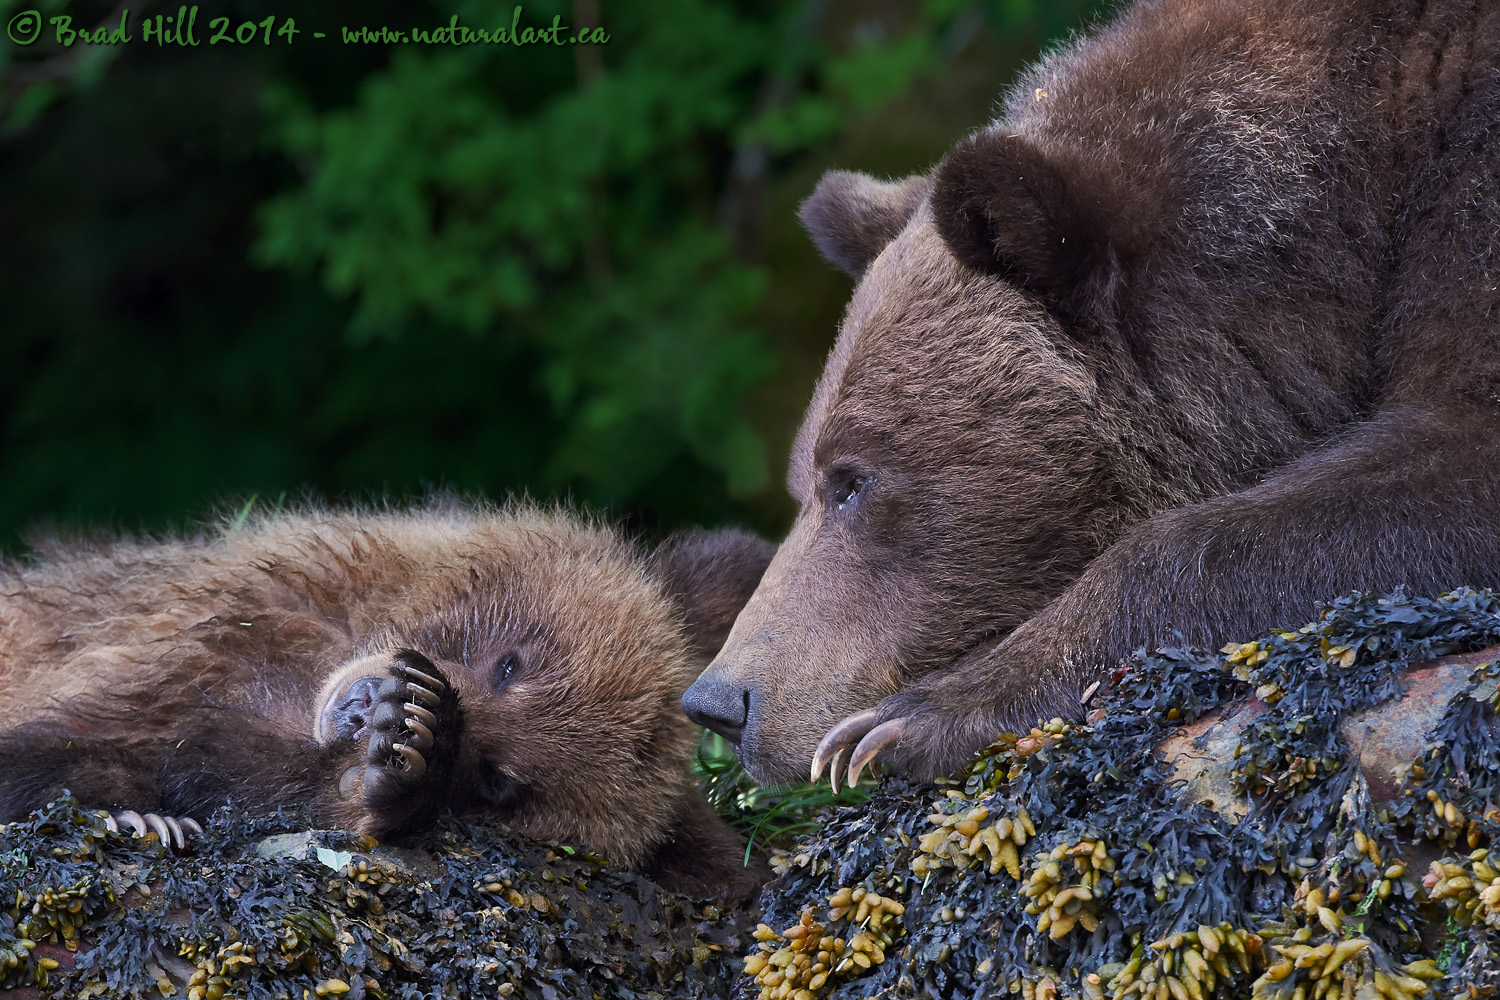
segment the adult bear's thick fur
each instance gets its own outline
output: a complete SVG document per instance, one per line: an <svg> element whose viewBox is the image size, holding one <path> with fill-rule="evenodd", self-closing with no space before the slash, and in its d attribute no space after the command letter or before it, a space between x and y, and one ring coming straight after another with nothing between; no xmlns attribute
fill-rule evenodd
<svg viewBox="0 0 1500 1000"><path fill-rule="evenodd" d="M301 803L316 820L386 834L420 823L441 808L487 812L535 836L582 842L680 889L747 889L741 846L694 792L687 770L696 733L677 708L681 692L719 644L769 557L769 545L736 533L688 535L646 557L606 527L528 507L485 508L454 502L401 512L310 511L265 517L219 535L179 541L44 542L30 564L0 564L0 822L18 817L67 787L89 805L200 817L228 801L247 811Z"/></svg>
<svg viewBox="0 0 1500 1000"><path fill-rule="evenodd" d="M931 174L890 184L847 172L826 175L802 212L821 250L860 281L794 448L788 483L802 510L720 655L684 700L695 717L737 740L750 772L767 781L804 775L825 732L819 763L881 758L908 775L947 771L1003 730L1078 711L1081 694L1128 650L1181 633L1206 645L1305 620L1318 600L1354 589L1436 591L1500 582L1500 5L1463 0L1141 0L1104 28L1046 58L1019 80L997 121L960 143Z"/></svg>

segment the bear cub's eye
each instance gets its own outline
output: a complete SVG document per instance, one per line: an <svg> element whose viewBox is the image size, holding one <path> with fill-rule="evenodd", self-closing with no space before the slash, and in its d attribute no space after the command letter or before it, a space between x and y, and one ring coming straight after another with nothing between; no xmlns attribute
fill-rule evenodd
<svg viewBox="0 0 1500 1000"><path fill-rule="evenodd" d="M520 666L520 660L518 654L514 652L510 652L498 658L494 670L493 688L498 689L504 686L518 670Z"/></svg>
<svg viewBox="0 0 1500 1000"><path fill-rule="evenodd" d="M869 481L867 477L851 473L844 473L834 475L829 492L829 498L832 504L840 509L844 509L857 499L865 489Z"/></svg>

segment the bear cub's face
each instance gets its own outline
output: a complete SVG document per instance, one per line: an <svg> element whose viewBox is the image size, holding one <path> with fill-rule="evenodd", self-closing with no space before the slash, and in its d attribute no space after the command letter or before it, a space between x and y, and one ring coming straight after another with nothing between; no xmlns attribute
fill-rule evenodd
<svg viewBox="0 0 1500 1000"><path fill-rule="evenodd" d="M511 564L493 579L473 581L407 612L365 638L355 656L330 673L311 707L313 740L337 754L337 797L355 825L371 833L396 832L436 808L479 809L535 836L588 843L627 864L656 837L640 825L670 819L672 800L682 798L695 733L676 705L696 668L686 634L656 581L595 551Z"/></svg>
<svg viewBox="0 0 1500 1000"><path fill-rule="evenodd" d="M681 714L679 696L719 644L764 565L770 546L738 533L704 534L667 545L646 561L627 546L554 538L544 547L531 538L490 569L405 600L395 617L372 624L357 643L354 655L328 675L309 709L313 740L334 753L338 812L359 829L378 834L404 829L439 808L482 810L535 837L584 842L626 865L635 865L649 848L663 841L689 790L688 766L696 743L696 728Z"/></svg>

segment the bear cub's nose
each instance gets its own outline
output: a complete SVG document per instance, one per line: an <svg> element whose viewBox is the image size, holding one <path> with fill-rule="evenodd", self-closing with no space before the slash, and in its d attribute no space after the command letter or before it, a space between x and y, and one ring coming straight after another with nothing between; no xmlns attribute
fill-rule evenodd
<svg viewBox="0 0 1500 1000"><path fill-rule="evenodd" d="M749 691L738 685L727 685L708 678L700 678L682 696L682 709L691 720L738 745L747 720L749 700Z"/></svg>

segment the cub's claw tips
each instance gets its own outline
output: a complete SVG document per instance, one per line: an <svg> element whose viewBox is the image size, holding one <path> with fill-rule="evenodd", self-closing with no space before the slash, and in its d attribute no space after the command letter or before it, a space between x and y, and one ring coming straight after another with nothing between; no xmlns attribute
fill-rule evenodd
<svg viewBox="0 0 1500 1000"><path fill-rule="evenodd" d="M168 816L162 816L162 820L171 834L171 843L180 849L185 847L185 840L182 827L178 820L174 817Z"/></svg>
<svg viewBox="0 0 1500 1000"><path fill-rule="evenodd" d="M127 824L134 830L134 834L136 838L144 837L147 831L146 822L140 814L132 810L125 810L115 814L115 818L120 822Z"/></svg>
<svg viewBox="0 0 1500 1000"><path fill-rule="evenodd" d="M426 768L425 760L420 752L412 747L404 745L398 745L393 749L404 758L407 764L406 773L410 778L418 778L425 774Z"/></svg>
<svg viewBox="0 0 1500 1000"><path fill-rule="evenodd" d="M438 694L415 682L409 682L405 685L413 695L415 699L432 708L438 708L441 704L441 699Z"/></svg>
<svg viewBox="0 0 1500 1000"><path fill-rule="evenodd" d="M877 710L872 708L851 715L836 724L824 737L814 752L811 770L811 780L816 782L824 769L840 749L858 740L873 727L877 716ZM837 781L836 775L831 775L836 785Z"/></svg>
<svg viewBox="0 0 1500 1000"><path fill-rule="evenodd" d="M415 740L410 744L420 751L426 752L433 744L434 740L433 735L429 728L413 716L405 719L405 725L415 734Z"/></svg>
<svg viewBox="0 0 1500 1000"><path fill-rule="evenodd" d="M186 844L184 828L201 836L203 828L195 821L189 818L179 818L151 813L141 814L132 810L123 810L106 817L106 827L112 832L119 833L121 822L132 829L136 838L144 838L148 832L154 832L165 847L185 848Z"/></svg>
<svg viewBox="0 0 1500 1000"><path fill-rule="evenodd" d="M371 713L363 764L350 767L339 776L338 793L344 799L363 797L367 805L376 804L409 790L412 783L421 780L429 769L424 753L430 752L436 741L434 731L441 731L437 712L442 709L444 693L451 689L426 659L409 650L397 655L380 687L377 708ZM414 662L426 665L432 674L415 666Z"/></svg>
<svg viewBox="0 0 1500 1000"><path fill-rule="evenodd" d="M419 705L408 702L401 707L410 715L415 717L430 729L437 725L437 719L434 713Z"/></svg>
<svg viewBox="0 0 1500 1000"><path fill-rule="evenodd" d="M871 765L873 774L873 761L880 751L900 740L905 726L905 718L898 718L883 723L870 730L860 741L852 753L849 765L846 787L853 788L857 782L861 770L867 765Z"/></svg>
<svg viewBox="0 0 1500 1000"><path fill-rule="evenodd" d="M170 847L172 843L170 831L162 817L154 813L147 813L144 817L147 824L153 832L155 832L163 845Z"/></svg>
<svg viewBox="0 0 1500 1000"><path fill-rule="evenodd" d="M410 680L422 683L434 691L440 693L446 689L446 684L441 680L431 676L401 661L399 667L403 674Z"/></svg>

